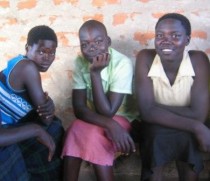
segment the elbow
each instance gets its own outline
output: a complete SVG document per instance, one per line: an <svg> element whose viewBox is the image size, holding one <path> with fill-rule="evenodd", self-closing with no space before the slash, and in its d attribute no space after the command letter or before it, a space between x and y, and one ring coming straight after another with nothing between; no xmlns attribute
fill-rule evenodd
<svg viewBox="0 0 210 181"><path fill-rule="evenodd" d="M207 122L208 120L209 115L208 114L206 115L202 115L198 116L198 120L203 123Z"/></svg>
<svg viewBox="0 0 210 181"><path fill-rule="evenodd" d="M84 114L82 111L74 111L74 114L77 119L79 119L83 120Z"/></svg>
<svg viewBox="0 0 210 181"><path fill-rule="evenodd" d="M83 120L83 118L84 118L86 114L86 110L85 107L84 107L80 106L82 107L78 107L76 108L74 107L73 111L76 118L79 119Z"/></svg>
<svg viewBox="0 0 210 181"><path fill-rule="evenodd" d="M115 116L116 112L110 112L112 113L108 113L104 116L111 118Z"/></svg>
<svg viewBox="0 0 210 181"><path fill-rule="evenodd" d="M115 116L116 112L112 111L114 112L110 111L104 111L100 112L102 111L97 111L97 113L106 117L107 117L111 118Z"/></svg>
<svg viewBox="0 0 210 181"><path fill-rule="evenodd" d="M205 123L208 119L208 118L210 115L209 116L209 111L207 107L204 111L204 109L200 110L196 109L192 109L193 115L194 113L193 117L194 119L199 121L200 122Z"/></svg>
<svg viewBox="0 0 210 181"><path fill-rule="evenodd" d="M154 119L153 118L153 109L154 111L153 107L150 107L146 108L140 109L139 113L140 111L140 114L141 120L149 123L152 123Z"/></svg>
<svg viewBox="0 0 210 181"><path fill-rule="evenodd" d="M149 119L150 121L149 116L149 112L143 111L140 112L140 116L142 120L142 121L149 122L150 122Z"/></svg>
<svg viewBox="0 0 210 181"><path fill-rule="evenodd" d="M105 108L103 109L97 109L96 111L97 113L106 117L112 118L114 115L115 117L115 115L117 111L118 110L113 110L110 108Z"/></svg>

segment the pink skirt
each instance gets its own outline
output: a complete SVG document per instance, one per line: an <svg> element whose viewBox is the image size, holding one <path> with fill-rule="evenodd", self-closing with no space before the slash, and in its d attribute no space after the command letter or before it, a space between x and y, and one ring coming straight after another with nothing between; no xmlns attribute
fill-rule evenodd
<svg viewBox="0 0 210 181"><path fill-rule="evenodd" d="M63 149L61 157L68 156L77 157L89 162L100 165L107 166L112 166L115 156L116 151L113 142L106 137L105 134L104 129L98 126L76 119L73 122L67 130ZM122 127L128 131L131 129L130 124L128 120L122 116L114 116L113 119L119 123Z"/></svg>

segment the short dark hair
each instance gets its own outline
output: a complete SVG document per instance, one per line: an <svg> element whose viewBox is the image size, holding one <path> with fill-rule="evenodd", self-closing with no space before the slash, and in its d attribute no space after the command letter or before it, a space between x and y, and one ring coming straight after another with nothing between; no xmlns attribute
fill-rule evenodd
<svg viewBox="0 0 210 181"><path fill-rule="evenodd" d="M82 26L81 26L79 30L79 35L80 33L83 28L96 27L100 27L105 33L107 36L107 30L105 26L102 22L95 20L89 20L85 22L84 22Z"/></svg>
<svg viewBox="0 0 210 181"><path fill-rule="evenodd" d="M158 22L156 24L155 29L156 29L158 24L159 24L160 21L167 19L174 19L180 21L183 26L185 30L187 35L190 36L191 34L191 26L190 22L188 18L181 14L175 13L168 13L159 18Z"/></svg>
<svg viewBox="0 0 210 181"><path fill-rule="evenodd" d="M40 26L36 26L31 29L28 33L27 40L27 45L33 46L31 45L36 44L37 44L39 40L51 40L55 42L57 47L57 38L56 34L53 29L52 29L49 27L45 25L38 25Z"/></svg>

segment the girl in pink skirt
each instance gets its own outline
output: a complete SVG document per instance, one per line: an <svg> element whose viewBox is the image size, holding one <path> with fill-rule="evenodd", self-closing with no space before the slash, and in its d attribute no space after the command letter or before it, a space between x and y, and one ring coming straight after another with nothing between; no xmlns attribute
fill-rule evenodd
<svg viewBox="0 0 210 181"><path fill-rule="evenodd" d="M62 156L64 160L64 181L77 181L82 160L92 163L94 167L97 179L102 181L113 181L113 171L112 167L116 152L127 154L135 151L135 146L133 141L129 134L130 128L128 108L126 102L126 95L132 93L132 88L133 66L131 60L122 54L110 47L111 43L111 39L107 34L106 28L102 23L95 20L89 20L82 25L79 31L79 36L82 55L77 57L75 64L75 70L73 76L73 106L75 115L77 119L73 121L67 131Z"/></svg>

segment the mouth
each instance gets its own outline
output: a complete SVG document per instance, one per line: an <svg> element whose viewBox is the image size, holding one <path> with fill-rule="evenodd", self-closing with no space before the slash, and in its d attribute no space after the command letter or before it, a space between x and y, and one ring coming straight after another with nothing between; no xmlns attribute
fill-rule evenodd
<svg viewBox="0 0 210 181"><path fill-rule="evenodd" d="M43 68L47 68L51 65L45 64L43 64L42 66Z"/></svg>
<svg viewBox="0 0 210 181"><path fill-rule="evenodd" d="M97 57L97 55L93 54L95 55L86 55L85 58L90 62L92 62L95 57Z"/></svg>
<svg viewBox="0 0 210 181"><path fill-rule="evenodd" d="M41 65L41 69L43 70L47 70L50 66L51 65Z"/></svg>
<svg viewBox="0 0 210 181"><path fill-rule="evenodd" d="M87 57L88 59L92 59L97 56L95 55L88 55Z"/></svg>
<svg viewBox="0 0 210 181"><path fill-rule="evenodd" d="M174 51L173 50L168 48L165 48L161 50L163 53L164 54L170 54Z"/></svg>

